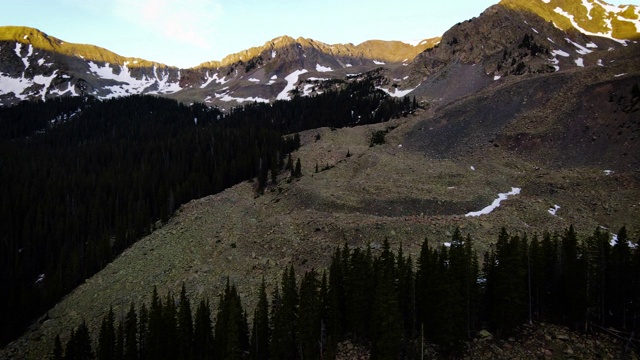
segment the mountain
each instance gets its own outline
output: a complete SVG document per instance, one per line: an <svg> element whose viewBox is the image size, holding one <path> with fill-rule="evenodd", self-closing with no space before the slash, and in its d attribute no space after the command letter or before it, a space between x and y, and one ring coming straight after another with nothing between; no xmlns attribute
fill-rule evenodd
<svg viewBox="0 0 640 360"><path fill-rule="evenodd" d="M92 96L108 98L133 94L154 94L174 98L186 103L199 102L226 108L255 101L264 102L290 98L292 94L312 95L323 91L323 86L333 86L325 80L337 79L344 80L369 71L378 70L379 87L392 96L403 96L410 93L429 101L451 101L489 85L495 80L513 75L559 71L578 67L602 65L604 60L606 51L622 47L640 39L640 7L630 5L615 7L600 0L547 0L543 1L503 0L476 18L457 24L441 37L424 40L415 46L397 41L370 40L358 45L348 44L326 44L316 40L283 36L216 61L207 62L190 69L180 69L162 64L135 58L126 58L92 45L70 44L35 29L20 27L0 27L0 106L28 99L45 99L58 96Z"/></svg>
<svg viewBox="0 0 640 360"><path fill-rule="evenodd" d="M58 96L93 96L104 98L144 93L153 94L166 94L179 90L180 69L136 58L125 58L97 46L68 43L32 28L8 26L0 28L0 104L7 105L22 100L44 100Z"/></svg>
<svg viewBox="0 0 640 360"><path fill-rule="evenodd" d="M626 224L635 243L640 237L639 117L640 111L640 47L632 30L623 39L618 37L637 7L620 7L618 12L599 1L513 1L493 5L474 19L457 24L412 59L384 58L373 50L335 50L311 40L280 38L217 62L179 71L181 90L165 95L186 102L195 100L229 106L251 98L269 100L300 94L337 85L314 77L355 81L362 70L376 80L376 86L397 95L414 94L423 108L410 117L381 124L343 128L324 127L300 133L302 147L293 154L302 161L302 178L267 188L264 195L255 197L255 182L244 182L220 193L184 204L167 223L130 247L103 270L88 279L30 327L26 334L0 351L0 358L45 358L57 333L65 340L70 330L84 318L95 334L111 304L116 314L124 314L131 301L147 301L154 284L161 295L171 290L176 295L184 282L192 298L216 297L230 276L249 311L254 306L255 290L264 276L269 293L276 287L284 266L293 265L299 274L308 269L324 269L337 245L364 249L369 243L377 253L385 238L417 260L421 243L425 238L442 247L456 227L473 236L479 254L490 248L502 226L517 234L560 233L573 224L583 237L598 228L613 233ZM593 36L583 32L589 15L611 25L611 37ZM487 215L467 216L505 198L500 205ZM113 67L133 69L133 60L113 59ZM384 134L385 144L371 147L372 134ZM28 51L23 45L14 65L19 69ZM578 27L561 23L572 15ZM403 44L375 43L410 50ZM16 56L12 41L7 56Z"/></svg>
<svg viewBox="0 0 640 360"><path fill-rule="evenodd" d="M299 80L314 84L328 78L345 78L350 74L356 74L369 71L388 63L393 68L410 61L419 53L437 43L437 38L424 40L415 46L396 41L368 41L358 45L346 44L330 45L310 39L279 37L260 46L227 56L221 61L208 62L189 69L181 69L136 58L125 58L100 47L68 43L32 28L8 26L0 28L0 105L9 105L17 101L36 99L44 100L58 96L93 96L104 99L135 94L153 94L173 97L188 102L196 101L219 105L236 104L253 101L271 101L277 99L289 98L289 92L298 82L298 75L306 74ZM305 86L303 92L308 95L314 92L313 86Z"/></svg>

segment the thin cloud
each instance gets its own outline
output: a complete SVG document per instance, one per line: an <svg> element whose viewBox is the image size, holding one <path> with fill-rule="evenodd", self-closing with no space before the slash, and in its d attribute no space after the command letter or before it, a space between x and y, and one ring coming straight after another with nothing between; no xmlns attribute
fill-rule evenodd
<svg viewBox="0 0 640 360"><path fill-rule="evenodd" d="M215 32L215 23L222 15L222 5L216 1L208 0L116 0L114 10L115 15L137 27L141 27L149 31L153 31L164 37L178 41L188 43L202 49L210 49Z"/></svg>

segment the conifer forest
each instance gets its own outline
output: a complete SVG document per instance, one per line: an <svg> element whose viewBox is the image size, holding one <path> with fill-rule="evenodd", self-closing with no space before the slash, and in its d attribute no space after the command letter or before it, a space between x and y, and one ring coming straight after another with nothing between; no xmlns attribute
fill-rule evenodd
<svg viewBox="0 0 640 360"><path fill-rule="evenodd" d="M640 307L640 250L629 247L626 228L619 229L617 243L611 246L608 232L598 229L580 242L574 229L570 227L562 233L546 234L542 236L511 235L503 228L491 250L484 254L481 267L470 235L464 236L457 229L447 245L433 247L428 239L424 240L419 257L415 260L403 253L402 245L394 252L386 240L380 249L343 247L335 249L329 269L320 271L313 270L297 276L292 266L284 269L279 284L268 295L264 283L253 291L257 299L255 310L250 314L244 309L235 286L229 283L217 299L200 298L197 305L191 303L184 286L177 297L170 293L162 296L154 289L147 303L131 304L128 312L117 320L111 310L104 318L98 333L91 334L83 322L73 329L65 344L57 336L51 359L315 359L334 358L338 342L346 339L369 347L371 359L419 359L425 343L434 344L444 356L455 356L480 329L489 329L499 337L511 336L520 325L531 321L561 324L577 331L590 331L596 328L613 327L630 334L638 331Z"/></svg>
<svg viewBox="0 0 640 360"><path fill-rule="evenodd" d="M382 122L406 115L416 107L415 100L394 100L375 88L373 81L361 81L311 98L295 97L290 101L280 101L270 104L248 104L225 112L199 104L185 105L169 99L137 95L119 99L99 100L89 97L63 98L21 103L0 109L0 185L3 191L0 207L0 316L0 347L16 338L33 321L78 285L101 269L128 247L167 221L179 206L191 200L219 192L237 183L254 179L256 196L261 193L272 175L291 171L291 175L300 176L300 169L287 167L286 158L301 145L298 132L323 126L340 127ZM75 335L83 336L80 330Z"/></svg>

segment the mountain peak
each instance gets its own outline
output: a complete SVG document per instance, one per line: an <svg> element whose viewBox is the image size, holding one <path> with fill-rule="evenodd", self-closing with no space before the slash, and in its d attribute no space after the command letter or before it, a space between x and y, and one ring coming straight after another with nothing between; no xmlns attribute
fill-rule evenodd
<svg viewBox="0 0 640 360"><path fill-rule="evenodd" d="M628 40L640 40L640 7L633 5L625 5L615 6L600 0L502 0L499 4L508 8L532 12L551 22L557 27L563 30L575 29L587 35L603 37L621 41Z"/></svg>
<svg viewBox="0 0 640 360"><path fill-rule="evenodd" d="M56 53L72 57L79 57L86 60L122 65L126 62L130 63L130 67L143 67L157 65L167 66L166 65L138 58L126 57L117 54L98 46L87 44L81 44L66 42L34 28L21 26L2 26L0 29L0 41L11 41L33 46L33 48Z"/></svg>

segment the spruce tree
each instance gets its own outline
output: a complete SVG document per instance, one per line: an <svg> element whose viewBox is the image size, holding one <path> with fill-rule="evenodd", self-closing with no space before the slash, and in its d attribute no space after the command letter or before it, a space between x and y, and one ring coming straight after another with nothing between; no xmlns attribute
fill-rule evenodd
<svg viewBox="0 0 640 360"><path fill-rule="evenodd" d="M146 355L147 359L157 359L162 358L165 354L163 353L164 349L164 337L163 305L157 293L157 288L154 286L149 312L148 323L148 330L146 349Z"/></svg>
<svg viewBox="0 0 640 360"><path fill-rule="evenodd" d="M57 334L54 341L54 345L53 354L50 358L52 360L63 360L63 350L59 334Z"/></svg>
<svg viewBox="0 0 640 360"><path fill-rule="evenodd" d="M114 359L117 360L123 360L124 358L124 329L123 324L121 320L120 321L119 319L118 324L116 331L116 336L114 350Z"/></svg>
<svg viewBox="0 0 640 360"><path fill-rule="evenodd" d="M108 314L103 318L100 329L98 341L98 347L97 356L98 360L110 360L114 359L115 339L114 316L112 307L110 307Z"/></svg>
<svg viewBox="0 0 640 360"><path fill-rule="evenodd" d="M138 337L139 341L138 348L138 355L140 360L144 360L147 359L148 347L148 322L149 316L147 308L145 304L146 303L142 303L140 310L139 322L138 327Z"/></svg>
<svg viewBox="0 0 640 360"><path fill-rule="evenodd" d="M284 359L292 359L298 357L298 342L296 337L298 296L294 269L292 265L289 269L285 270L282 277L282 294L280 299L274 298L273 302L275 310L272 319L272 337L270 353L273 358Z"/></svg>
<svg viewBox="0 0 640 360"><path fill-rule="evenodd" d="M125 319L125 336L124 359L127 360L134 360L138 359L138 344L137 337L138 327L138 323L136 311L133 301L132 301L128 312Z"/></svg>
<svg viewBox="0 0 640 360"><path fill-rule="evenodd" d="M162 323L163 325L161 330L162 348L163 357L170 359L175 359L177 356L178 347L174 345L178 338L177 325L177 311L174 297L171 293L167 293L165 304L162 313Z"/></svg>
<svg viewBox="0 0 640 360"><path fill-rule="evenodd" d="M227 284L223 293L220 298L219 308L216 319L214 339L216 353L218 358L227 359L240 359L243 355L243 353L249 350L248 327L246 323L246 315L243 309L235 286L231 286L227 278Z"/></svg>
<svg viewBox="0 0 640 360"><path fill-rule="evenodd" d="M299 157L296 162L295 168L293 174L294 177L299 178L302 176L301 167L301 163Z"/></svg>
<svg viewBox="0 0 640 360"><path fill-rule="evenodd" d="M209 360L214 358L213 353L213 345L214 341L213 336L213 329L209 304L205 299L201 299L196 311L194 325L194 344L193 349L194 359L201 360Z"/></svg>
<svg viewBox="0 0 640 360"><path fill-rule="evenodd" d="M608 308L611 309L611 322L613 326L625 330L632 326L632 318L628 316L629 308L635 299L630 298L630 294L629 290L632 286L631 281L632 276L631 259L631 252L628 241L629 241L625 225L619 231L617 235L617 240L611 251L608 271L609 275L608 288L606 292L610 295L611 299L608 303Z"/></svg>
<svg viewBox="0 0 640 360"><path fill-rule="evenodd" d="M269 318L269 308L267 298L265 281L263 277L259 290L257 307L254 312L253 327L251 334L250 358L253 360L264 360L269 359L269 341L270 337Z"/></svg>
<svg viewBox="0 0 640 360"><path fill-rule="evenodd" d="M562 237L562 251L561 255L562 273L561 277L562 291L562 310L565 315L565 323L574 329L578 329L583 324L586 317L587 300L586 277L586 264L585 257L581 255L581 250L577 238L577 234L572 224Z"/></svg>
<svg viewBox="0 0 640 360"><path fill-rule="evenodd" d="M320 351L319 346L321 342L321 301L319 292L321 284L316 271L312 269L304 275L300 285L297 331L296 332L300 354L300 357L304 359L318 359Z"/></svg>
<svg viewBox="0 0 640 360"><path fill-rule="evenodd" d="M192 359L193 331L193 324L190 303L189 299L186 294L186 289L184 283L183 283L180 295L180 300L177 317L177 331L178 335L177 340L178 350L177 354L179 359Z"/></svg>
<svg viewBox="0 0 640 360"><path fill-rule="evenodd" d="M384 359L397 359L399 356L402 336L403 332L401 315L398 306L398 298L393 283L393 274L380 269L376 275L376 284L371 315L371 360Z"/></svg>
<svg viewBox="0 0 640 360"><path fill-rule="evenodd" d="M75 331L72 329L71 333L66 345L64 360L90 360L94 359L91 347L91 338L88 329L84 320L82 322Z"/></svg>

